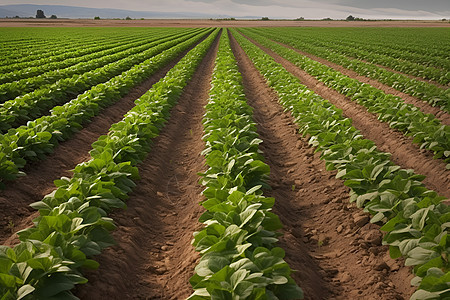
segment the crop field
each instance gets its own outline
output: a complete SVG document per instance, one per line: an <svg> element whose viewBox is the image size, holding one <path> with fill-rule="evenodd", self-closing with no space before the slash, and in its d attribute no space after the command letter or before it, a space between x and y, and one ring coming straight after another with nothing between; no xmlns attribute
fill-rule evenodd
<svg viewBox="0 0 450 300"><path fill-rule="evenodd" d="M315 299L450 299L450 28L269 27L49 28L0 28L0 299Z"/></svg>

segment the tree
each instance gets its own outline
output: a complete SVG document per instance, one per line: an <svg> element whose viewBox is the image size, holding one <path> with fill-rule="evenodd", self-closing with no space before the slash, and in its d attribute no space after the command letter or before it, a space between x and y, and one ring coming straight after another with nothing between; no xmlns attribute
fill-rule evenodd
<svg viewBox="0 0 450 300"><path fill-rule="evenodd" d="M270 20L269 19L269 17L262 17L261 20L266 21Z"/></svg>
<svg viewBox="0 0 450 300"><path fill-rule="evenodd" d="M46 18L45 14L44 16L44 11L42 10L37 10L36 18Z"/></svg>
<svg viewBox="0 0 450 300"><path fill-rule="evenodd" d="M57 16L55 15L51 15L50 19L57 19Z"/></svg>
<svg viewBox="0 0 450 300"><path fill-rule="evenodd" d="M95 15L94 20L100 20L100 17L98 16L96 16Z"/></svg>
<svg viewBox="0 0 450 300"><path fill-rule="evenodd" d="M132 20L132 18L128 16L124 19L128 20Z"/></svg>
<svg viewBox="0 0 450 300"><path fill-rule="evenodd" d="M345 19L348 21L353 21L356 19L351 15L350 15Z"/></svg>

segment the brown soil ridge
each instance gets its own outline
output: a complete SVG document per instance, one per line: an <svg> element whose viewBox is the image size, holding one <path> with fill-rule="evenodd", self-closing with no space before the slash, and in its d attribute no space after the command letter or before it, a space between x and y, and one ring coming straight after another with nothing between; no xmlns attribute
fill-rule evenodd
<svg viewBox="0 0 450 300"><path fill-rule="evenodd" d="M286 251L285 259L292 269L296 270L292 275L297 284L305 291L305 299L361 299L365 297L372 299L407 299L414 292L409 283L412 275L409 268L403 267L403 263L389 258L387 246L381 246L381 233L378 226L368 223L369 217L349 202L349 189L343 185L342 181L335 178L335 172L326 171L324 162L320 160L319 153L314 154L314 149L309 146L307 140L297 133L298 127L290 113L284 112L275 93L267 85L265 80L233 38L231 44L244 80L245 93L249 103L254 109L253 113L260 137L263 141L260 148L271 169L270 184L273 190L265 192L266 196L271 196L275 198L274 212L278 215L284 225L283 234L278 245Z"/></svg>
<svg viewBox="0 0 450 300"><path fill-rule="evenodd" d="M445 21L431 20L394 20L388 21L384 20L374 21L354 21L350 22L343 20L272 20L268 21L256 20L225 20L217 19L213 20L203 19L156 19L134 20L120 20L104 19L100 20L86 19L66 19L62 18L54 19L28 19L0 18L0 27L450 27L450 23Z"/></svg>
<svg viewBox="0 0 450 300"><path fill-rule="evenodd" d="M359 130L365 138L372 140L376 145L380 151L387 152L392 154L391 159L394 163L406 169L414 169L417 174L425 175L424 185L428 188L435 191L440 195L450 198L450 172L446 169L446 165L444 161L440 159L433 159L433 154L429 150L420 149L418 145L412 143L412 138L404 136L402 133L389 127L388 123L380 122L374 114L368 112L366 108L353 101L344 95L330 88L289 61L267 48L262 46L253 40L249 39L273 58L291 73L300 79L301 83L325 99L327 99L335 106L343 110L344 116L351 119L353 126Z"/></svg>
<svg viewBox="0 0 450 300"><path fill-rule="evenodd" d="M157 82L191 49L195 47L199 42L182 53L174 60L139 85L133 88L128 94L112 105L104 109L79 131L68 140L60 143L47 158L27 165L24 170L27 175L8 183L6 189L0 191L0 244L12 246L18 242L16 232L33 225L32 220L39 215L29 204L39 201L46 195L52 192L55 188L53 181L62 177L71 177L73 168L78 164L91 158L89 154L92 144L102 135L107 134L111 125L121 120L125 113L135 106L134 101L144 94Z"/></svg>
<svg viewBox="0 0 450 300"><path fill-rule="evenodd" d="M199 257L191 243L194 231L201 229L201 224L197 221L204 210L199 204L203 197L201 193L203 187L197 183L201 177L196 173L206 170L204 157L200 154L205 146L202 140L203 128L201 121L204 114L204 107L207 102L211 78L218 46L217 39L184 91L177 105L172 109L169 121L160 134L154 141L150 154L139 167L141 179L127 202L128 207L126 211L117 211L111 215L118 225L118 229L112 234L118 243L96 258L100 264L99 270L88 273L89 282L85 285L78 287L77 295L82 299L185 299L193 292L188 279L193 275L195 264Z"/></svg>
<svg viewBox="0 0 450 300"><path fill-rule="evenodd" d="M272 40L272 41L277 43L287 48L294 50L300 54L305 56L313 60L321 63L349 77L368 84L382 91L387 94L391 94L399 97L406 103L411 104L415 106L420 109L423 113L432 114L444 124L450 127L450 114L447 112L442 110L438 107L434 107L425 101L400 91L399 91L392 87L370 78L362 75L356 72L346 68L338 64L329 61L321 57L316 56L307 52L297 49L289 45L285 44ZM388 69L389 71L395 72L400 74L407 75L394 70ZM376 66L380 67L387 68L382 66Z"/></svg>

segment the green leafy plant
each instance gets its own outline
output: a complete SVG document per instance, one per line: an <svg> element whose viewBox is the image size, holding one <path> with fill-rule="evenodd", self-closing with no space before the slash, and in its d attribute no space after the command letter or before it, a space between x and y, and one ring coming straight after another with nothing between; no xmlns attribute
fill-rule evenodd
<svg viewBox="0 0 450 300"><path fill-rule="evenodd" d="M386 122L393 128L403 132L405 135L413 137L413 142L419 144L421 148L425 148L435 153L434 157L438 159L443 159L447 164L447 168L450 168L450 127L443 124L431 114L424 114L416 107L410 104L405 103L399 97L388 94L370 85L349 77L325 65L311 59L293 50L282 46L261 36L250 33L250 36L260 43L276 52L327 85L352 99L368 109L368 111L377 115L379 120Z"/></svg>
<svg viewBox="0 0 450 300"><path fill-rule="evenodd" d="M203 121L205 133L204 138L207 148L202 152L206 157L206 162L209 168L202 176L201 182L206 188L203 193L206 199L201 205L207 210L199 219L206 226L194 235L193 244L202 256L190 281L195 291L188 299L299 299L303 297L303 293L290 276L291 270L283 259L285 254L282 249L275 247L279 233L275 232L282 226L277 216L270 211L275 199L262 196L262 187L268 187L266 180L270 171L257 148L261 142L256 132L256 125L252 119L252 110L246 102L241 77L226 34L222 34L210 91L210 100L206 107L206 113Z"/></svg>
<svg viewBox="0 0 450 300"><path fill-rule="evenodd" d="M50 115L42 117L15 129L11 129L5 134L0 136L0 147L2 151L0 155L0 185L5 185L7 181L12 180L21 175L20 169L24 167L27 162L43 158L57 146L59 141L67 140L74 133L103 108L113 103L129 92L131 88L139 83L175 58L202 38L210 31L205 31L184 41L181 39L177 45L131 68L127 71L102 84L94 86L88 91L62 106L53 107Z"/></svg>
<svg viewBox="0 0 450 300"><path fill-rule="evenodd" d="M342 111L337 109L326 100L309 90L295 77L254 44L233 30L235 37L272 88L277 92L281 104L292 113L299 127L300 133L308 136L310 144L314 146L326 163L327 170L337 170L337 177L345 180L345 184L351 188L351 201L356 201L357 205L373 215L370 222L384 224L381 228L386 234L383 239L384 244L389 245L391 258L402 256L406 258L405 264L414 267L415 278L411 283L419 288L411 299L447 299L450 294L448 277L450 273L449 253L450 249L450 239L448 235L450 208L441 201L445 199L422 185L423 176L415 174L410 170L404 170L389 161L389 154L380 152L372 141L364 139L360 133L351 125L351 121L342 115Z"/></svg>
<svg viewBox="0 0 450 300"><path fill-rule="evenodd" d="M5 86L10 84L5 84L0 87L0 95L5 95L6 99L12 99L0 104L0 130L4 132L12 127L19 126L30 120L40 117L56 105L63 104L74 97L95 85L105 82L138 64L198 34L198 32L188 34L182 34L177 37L167 37L133 48L108 56L99 58L98 61L93 60L74 67L60 71L56 71L56 82L49 85L45 85L45 81L38 81L34 83L30 83L32 92L16 97L23 91L27 90L26 85L33 80L23 79L23 85L20 81L11 83L15 95L10 95ZM75 74L70 73L72 69L75 69ZM54 76L50 76L50 80L53 81Z"/></svg>
<svg viewBox="0 0 450 300"><path fill-rule="evenodd" d="M450 90L440 88L430 83L411 78L406 75L393 72L364 61L357 59L351 58L338 52L331 51L337 43L328 41L325 46L316 46L318 35L316 34L308 38L304 36L300 38L288 35L289 30L282 32L278 30L274 31L269 29L263 32L264 36L269 37L275 40L303 50L343 66L360 74L377 80L398 90L419 98L430 103L434 106L440 106L442 110L450 111ZM448 63L445 59L441 59L438 64L440 67L447 64L448 69ZM441 75L448 82L450 73L448 72ZM260 31L244 29L247 35L250 32L257 32L261 33ZM354 41L351 46L354 47ZM394 45L391 42L390 46ZM401 51L404 53L407 51Z"/></svg>
<svg viewBox="0 0 450 300"><path fill-rule="evenodd" d="M169 116L171 107L176 103L184 87L190 79L217 35L217 30L192 50L156 84L136 102L136 106L126 114L121 122L112 125L108 135L100 137L93 145L90 161L79 164L74 170L73 178L62 178L54 182L58 189L40 201L31 205L38 210L40 215L34 221L35 226L18 232L20 243L13 248L0 246L0 293L4 299L78 299L69 291L77 284L81 284L87 281L81 274L81 270L85 268L95 269L99 264L90 258L114 243L109 232L115 228L113 221L106 214L113 208L124 208L127 195L135 186L134 180L139 178L136 165L142 161L150 149L151 139L157 136Z"/></svg>
<svg viewBox="0 0 450 300"><path fill-rule="evenodd" d="M38 82L40 87L45 84L49 84L60 78L68 77L76 72L83 72L82 63L87 62L91 65L84 66L94 70L98 64L95 60L105 56L114 55L134 47L138 47L141 51L147 49L140 47L146 44L166 37L172 35L168 32L162 32L149 38L133 36L133 40L123 39L118 43L117 41L107 41L98 46L92 47L87 46L87 49L79 49L73 53L71 58L64 56L53 56L49 59L42 61L40 65L35 65L35 62L30 62L27 64L16 65L16 69L11 72L5 72L9 69L0 66L0 70L4 73L0 77L0 90L3 90L5 83L9 83L23 79L27 79L25 82L26 86L22 90L16 92L26 93L29 89L25 88L29 85L33 88ZM176 38L176 32L173 32L173 37ZM8 97L2 93L6 100ZM66 58L61 60L58 58Z"/></svg>

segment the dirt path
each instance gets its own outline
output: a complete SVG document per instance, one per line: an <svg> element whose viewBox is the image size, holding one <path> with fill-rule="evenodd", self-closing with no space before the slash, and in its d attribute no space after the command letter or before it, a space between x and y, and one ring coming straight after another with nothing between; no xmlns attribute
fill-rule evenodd
<svg viewBox="0 0 450 300"><path fill-rule="evenodd" d="M434 107L425 101L419 99L410 95L399 91L395 89L376 80L363 76L356 72L348 69L338 64L336 64L325 59L306 52L300 50L288 45L274 41L275 42L285 47L292 49L301 54L311 59L319 62L335 70L340 72L348 77L356 79L361 82L369 84L385 93L394 95L400 97L405 102L413 105L419 108L422 112L432 114L444 124L450 126L450 114L442 110L438 107ZM399 72L389 69L389 71L399 73Z"/></svg>
<svg viewBox="0 0 450 300"><path fill-rule="evenodd" d="M348 202L348 190L340 180L335 179L335 174L325 170L325 165L308 145L307 141L297 134L298 130L290 113L286 113L278 103L276 95L267 85L262 77L233 38L232 45L243 77L246 95L250 105L254 108L254 118L258 125L258 132L263 140L261 147L264 156L271 169L270 185L274 190L264 192L268 196L273 196L276 200L274 210L284 224L283 236L279 244L286 252L286 260L293 269L298 270L292 275L305 292L305 299L358 299L363 296L372 299L407 299L413 292L408 280L412 277L409 268L401 267L402 263L389 259L387 252L387 248L381 245L381 234L377 226L368 223L368 217Z"/></svg>
<svg viewBox="0 0 450 300"><path fill-rule="evenodd" d="M391 158L394 163L406 169L414 169L417 174L421 174L427 176L423 183L429 188L450 199L450 172L446 169L446 165L444 161L439 159L434 159L431 152L423 149L419 149L418 145L412 143L412 138L404 136L401 132L391 129L387 123L380 122L374 114L368 112L366 108L349 99L348 97L328 87L323 83L269 49L264 47L250 39L285 68L294 75L298 77L303 84L322 97L328 100L337 107L342 109L344 115L352 120L353 126L360 130L364 137L374 141L380 151L388 152L392 154Z"/></svg>
<svg viewBox="0 0 450 300"><path fill-rule="evenodd" d="M192 293L189 280L193 273L198 256L191 244L193 232L200 229L202 225L197 221L204 209L198 204L203 198L201 194L203 187L198 184L199 177L197 173L205 170L205 159L200 153L204 149L202 120L210 86L210 80L218 47L218 38L185 90L179 102L173 109L169 122L155 140L154 145L148 157L139 167L141 180L128 201L128 208L125 212L117 211L112 216L119 228L113 233L118 245L108 249L98 257L100 269L88 275L89 283L79 287L78 296L82 299L184 299Z"/></svg>
<svg viewBox="0 0 450 300"><path fill-rule="evenodd" d="M141 84L134 88L125 96L110 107L106 108L81 130L69 139L57 146L54 153L50 155L44 160L27 165L25 171L27 175L9 183L6 189L0 191L0 245L11 245L17 242L16 232L32 225L32 220L37 216L37 212L28 205L41 199L55 189L53 181L63 176L72 177L72 170L77 164L90 159L89 151L93 142L97 140L99 136L107 133L111 125L121 120L125 114L134 106L134 101L150 89L152 85L160 80L189 50L186 50L170 63Z"/></svg>

